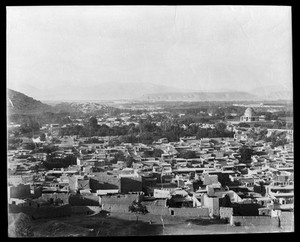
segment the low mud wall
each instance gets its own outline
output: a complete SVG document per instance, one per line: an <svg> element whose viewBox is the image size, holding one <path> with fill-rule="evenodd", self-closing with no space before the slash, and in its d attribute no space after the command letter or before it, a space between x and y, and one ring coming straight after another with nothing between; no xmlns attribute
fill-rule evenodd
<svg viewBox="0 0 300 242"><path fill-rule="evenodd" d="M99 213L101 211L101 207L97 206L71 206L71 211L72 215L79 214L84 214L88 215L90 214Z"/></svg>

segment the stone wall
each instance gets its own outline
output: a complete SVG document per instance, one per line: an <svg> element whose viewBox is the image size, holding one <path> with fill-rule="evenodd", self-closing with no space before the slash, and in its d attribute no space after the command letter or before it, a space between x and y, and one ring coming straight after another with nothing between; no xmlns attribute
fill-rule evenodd
<svg viewBox="0 0 300 242"><path fill-rule="evenodd" d="M269 226L271 227L278 226L279 222L277 218L273 218L269 216L232 216L230 220L230 224L232 225L236 225L238 224L241 226Z"/></svg>
<svg viewBox="0 0 300 242"><path fill-rule="evenodd" d="M163 206L149 205L147 206L146 204L146 207L149 213L155 215L160 215L165 216L170 215L170 213L169 208Z"/></svg>
<svg viewBox="0 0 300 242"><path fill-rule="evenodd" d="M69 202L69 194L65 193L43 193L42 195L42 199L43 199L49 202L52 197L53 201L55 201L57 199L61 199L63 202L63 204L68 204Z"/></svg>
<svg viewBox="0 0 300 242"><path fill-rule="evenodd" d="M185 217L209 217L209 209L207 208L170 208L162 206L150 205L146 206L146 207L149 213L149 214L156 215L166 216ZM105 203L107 204L102 204L102 210L104 210L110 212L128 213L129 204L109 204Z"/></svg>
<svg viewBox="0 0 300 242"><path fill-rule="evenodd" d="M79 195L75 194L77 195L70 195L69 200L69 204L72 206L99 206L99 197L94 195Z"/></svg>
<svg viewBox="0 0 300 242"><path fill-rule="evenodd" d="M130 204L112 204L104 203L106 204L102 204L102 210L110 212L129 213L127 212L129 212L129 208Z"/></svg>
<svg viewBox="0 0 300 242"><path fill-rule="evenodd" d="M141 200L141 196L137 194L127 194L125 195L104 196L101 196L99 201L101 205L106 204L126 204L127 206L131 205L134 200Z"/></svg>
<svg viewBox="0 0 300 242"><path fill-rule="evenodd" d="M141 203L146 206L150 206L151 205L156 206L160 206L167 207L167 200L165 199L157 199L153 201L142 201Z"/></svg>
<svg viewBox="0 0 300 242"><path fill-rule="evenodd" d="M233 214L233 208L229 207L220 207L220 218L223 219L227 218L231 219L230 218Z"/></svg>
<svg viewBox="0 0 300 242"><path fill-rule="evenodd" d="M207 208L169 208L170 214L171 216L172 212L170 211L174 211L174 215L172 216L183 217L209 217L209 209Z"/></svg>

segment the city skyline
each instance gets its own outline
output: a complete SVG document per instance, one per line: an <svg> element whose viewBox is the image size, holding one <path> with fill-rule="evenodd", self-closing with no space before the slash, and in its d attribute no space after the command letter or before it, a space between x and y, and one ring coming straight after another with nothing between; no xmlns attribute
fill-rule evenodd
<svg viewBox="0 0 300 242"><path fill-rule="evenodd" d="M12 238L141 236L192 235L294 233L294 112L293 99L291 6L181 6L55 6L7 7L7 76L6 85L7 151L7 235Z"/></svg>

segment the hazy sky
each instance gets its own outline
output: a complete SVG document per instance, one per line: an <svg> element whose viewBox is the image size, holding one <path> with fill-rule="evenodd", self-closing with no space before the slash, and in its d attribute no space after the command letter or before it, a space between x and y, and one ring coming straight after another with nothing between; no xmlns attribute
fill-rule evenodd
<svg viewBox="0 0 300 242"><path fill-rule="evenodd" d="M207 89L229 89L246 90L265 85L277 85L291 89L292 80L291 7L202 6L161 6L75 7L48 7L7 7L7 70L9 87L24 83L39 88L48 88L70 83L77 86L98 84L106 81L125 82L133 82L140 81L196 90Z"/></svg>

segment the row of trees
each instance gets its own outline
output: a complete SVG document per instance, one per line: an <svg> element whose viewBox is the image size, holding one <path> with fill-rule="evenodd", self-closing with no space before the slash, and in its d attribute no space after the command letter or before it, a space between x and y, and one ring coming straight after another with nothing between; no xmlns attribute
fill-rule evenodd
<svg viewBox="0 0 300 242"><path fill-rule="evenodd" d="M22 126L16 130L16 134L19 134L31 137L33 132L34 133L35 133L39 131L43 124L55 123L64 124L68 122L67 120L68 115L71 115L67 112L60 112L56 113L50 112L41 112L43 113L33 114L10 114L8 118L10 122L14 122L19 124Z"/></svg>
<svg viewBox="0 0 300 242"><path fill-rule="evenodd" d="M273 132L270 136L265 139L268 142L272 142L272 147L283 146L284 146L284 145L289 143L285 132Z"/></svg>
<svg viewBox="0 0 300 242"><path fill-rule="evenodd" d="M284 121L278 120L273 123L257 123L253 125L255 127L262 127L272 129L289 129L293 127L293 125L292 123L288 123ZM250 128L251 126L249 123L247 123L241 122L243 123L239 123L239 127Z"/></svg>
<svg viewBox="0 0 300 242"><path fill-rule="evenodd" d="M124 135L128 134L129 131L132 126L133 125L125 125L120 127L118 126L110 127L104 124L102 125L92 126L89 124L83 126L79 125L74 125L60 129L59 135L63 136L72 135L78 135L83 137L102 136L117 136Z"/></svg>
<svg viewBox="0 0 300 242"><path fill-rule="evenodd" d="M287 134L284 132L277 131L273 132L268 136L268 130L266 129L261 129L257 131L251 130L248 133L248 138L251 138L255 141L263 140L265 142L272 142L272 147L283 146L286 144L290 143L289 142L287 138Z"/></svg>
<svg viewBox="0 0 300 242"><path fill-rule="evenodd" d="M121 136L121 142L130 143L141 142L146 144L150 144L160 138L167 138L170 142L179 141L179 138L185 136L197 136L197 138L201 138L228 137L233 137L234 133L226 129L226 124L222 122L217 123L215 129L205 129L200 127L196 125L189 125L185 130L178 122L166 121L162 122L161 126L156 125L156 122L152 122L151 119L144 120L140 120L138 125L132 124L127 125L110 127L106 125L98 125L96 118L92 117L86 125L82 126L77 125L63 128L59 131L61 136L66 135L78 135L83 137L96 136Z"/></svg>

